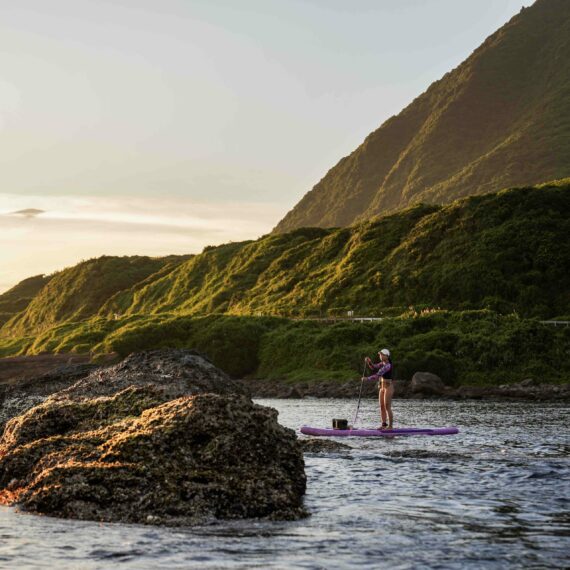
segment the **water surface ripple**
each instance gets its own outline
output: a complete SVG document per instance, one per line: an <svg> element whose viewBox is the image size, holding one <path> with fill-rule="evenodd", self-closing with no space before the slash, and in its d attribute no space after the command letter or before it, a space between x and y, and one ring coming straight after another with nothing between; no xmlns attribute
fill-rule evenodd
<svg viewBox="0 0 570 570"><path fill-rule="evenodd" d="M561 568L570 567L570 440L569 436L570 406L562 404L397 401L394 406L398 426L459 426L461 434L454 436L377 439L353 438L339 440L353 447L348 451L306 454L307 489L306 504L313 516L297 522L240 521L190 529L176 529L70 521L21 514L12 509L0 508L0 567L84 569L123 568L375 568ZM281 423L296 430L304 423L328 426L332 417L353 418L355 403L347 400L258 400L279 410ZM375 402L366 400L361 408L361 425L377 425Z"/></svg>

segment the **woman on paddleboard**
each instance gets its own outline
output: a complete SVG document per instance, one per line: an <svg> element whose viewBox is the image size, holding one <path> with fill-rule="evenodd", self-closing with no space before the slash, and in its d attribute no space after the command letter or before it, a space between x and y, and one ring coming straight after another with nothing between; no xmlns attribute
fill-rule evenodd
<svg viewBox="0 0 570 570"><path fill-rule="evenodd" d="M366 365L375 372L371 376L362 378L363 381L379 381L379 402L381 418L382 422L381 429L393 429L393 415L391 405L393 393L393 367L390 352L386 347L377 352L380 359L379 363L373 363L369 357L365 358Z"/></svg>

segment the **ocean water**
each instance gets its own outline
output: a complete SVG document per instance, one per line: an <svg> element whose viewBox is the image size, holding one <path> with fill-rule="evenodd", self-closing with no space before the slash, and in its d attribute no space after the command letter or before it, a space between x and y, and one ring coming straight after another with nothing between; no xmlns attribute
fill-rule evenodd
<svg viewBox="0 0 570 570"><path fill-rule="evenodd" d="M570 406L566 404L411 401L394 402L396 426L434 426L457 425L462 432L455 436L363 439L359 438L339 439L352 449L305 456L308 485L305 503L312 516L293 522L244 521L184 529L69 521L23 514L8 508L0 508L0 568L106 569L112 567L129 569L212 568L393 568L570 568ZM349 400L257 400L280 410L280 423L297 430L303 423L328 427L332 417L352 418L356 403ZM378 424L376 403L366 400L361 407L359 425Z"/></svg>

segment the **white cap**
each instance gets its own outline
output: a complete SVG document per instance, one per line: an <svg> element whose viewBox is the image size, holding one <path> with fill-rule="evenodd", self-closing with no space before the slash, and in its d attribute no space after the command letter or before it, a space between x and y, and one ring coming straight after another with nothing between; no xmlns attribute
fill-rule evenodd
<svg viewBox="0 0 570 570"><path fill-rule="evenodd" d="M390 357L390 351L386 348L384 348L380 350L380 354L381 353L389 357Z"/></svg>

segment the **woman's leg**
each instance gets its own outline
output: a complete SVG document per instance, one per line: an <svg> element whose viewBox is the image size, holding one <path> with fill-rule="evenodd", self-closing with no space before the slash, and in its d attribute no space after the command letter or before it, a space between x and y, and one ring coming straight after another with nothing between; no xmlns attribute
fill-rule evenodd
<svg viewBox="0 0 570 570"><path fill-rule="evenodd" d="M391 381L390 384L384 388L384 405L388 419L388 427L391 429L393 426L393 414L391 405L392 403L393 389L393 385Z"/></svg>
<svg viewBox="0 0 570 570"><path fill-rule="evenodd" d="M379 402L380 412L382 424L385 424L387 421L387 413L385 403L385 389L382 383L380 390L379 391Z"/></svg>

